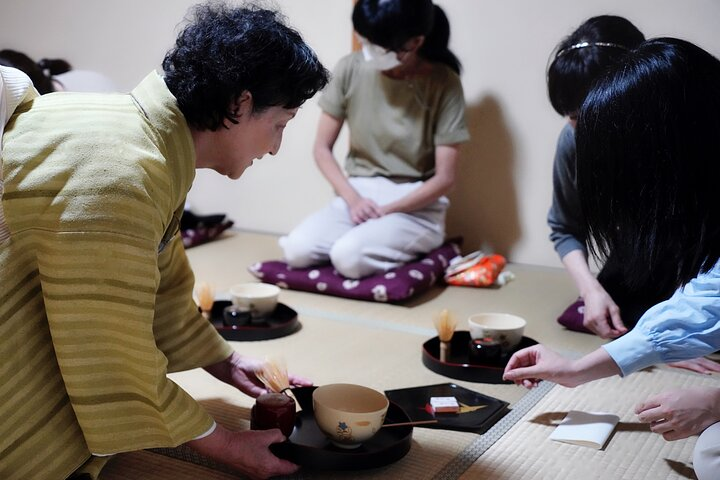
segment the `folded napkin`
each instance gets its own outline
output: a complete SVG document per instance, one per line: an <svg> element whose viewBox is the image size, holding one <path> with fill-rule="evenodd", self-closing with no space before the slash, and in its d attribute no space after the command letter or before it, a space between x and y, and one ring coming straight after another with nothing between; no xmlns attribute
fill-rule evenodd
<svg viewBox="0 0 720 480"><path fill-rule="evenodd" d="M598 449L602 449L617 424L619 420L619 416L608 413L602 413L575 411L570 411L565 418L557 427L549 437L552 440Z"/></svg>

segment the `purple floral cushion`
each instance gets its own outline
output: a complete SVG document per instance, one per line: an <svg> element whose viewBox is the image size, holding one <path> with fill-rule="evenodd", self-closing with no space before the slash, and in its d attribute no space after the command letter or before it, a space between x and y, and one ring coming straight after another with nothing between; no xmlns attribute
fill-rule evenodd
<svg viewBox="0 0 720 480"><path fill-rule="evenodd" d="M181 234L183 243L186 249L209 242L218 238L224 231L233 226L233 221L225 220L223 222L206 226L201 224L194 228L181 229Z"/></svg>
<svg viewBox="0 0 720 480"><path fill-rule="evenodd" d="M420 259L384 273L356 280L343 277L330 265L326 265L299 269L291 268L283 261L267 261L254 264L248 268L249 272L265 283L275 284L283 288L323 294L355 299L382 302L398 302L427 291L438 279L442 279L445 270L451 259L460 254L460 248L456 242L447 242Z"/></svg>

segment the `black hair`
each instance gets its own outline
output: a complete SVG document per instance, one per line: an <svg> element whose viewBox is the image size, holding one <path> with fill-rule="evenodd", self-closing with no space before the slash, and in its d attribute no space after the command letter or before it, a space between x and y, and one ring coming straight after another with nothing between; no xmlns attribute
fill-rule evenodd
<svg viewBox="0 0 720 480"><path fill-rule="evenodd" d="M577 113L586 95L595 79L605 72L608 67L620 60L627 51L633 49L645 39L643 34L628 20L622 17L610 15L591 17L557 45L547 72L547 82L549 99L553 107L560 115L565 116ZM587 46L577 48L587 42Z"/></svg>
<svg viewBox="0 0 720 480"><path fill-rule="evenodd" d="M433 4L431 0L359 0L355 5L352 16L353 26L357 33L373 43L390 50L399 51L410 38L418 36L425 36L425 41L418 51L418 55L426 60L445 64L457 73L460 73L461 67L460 61L448 47L450 32L449 22L443 10L438 6Z"/></svg>
<svg viewBox="0 0 720 480"><path fill-rule="evenodd" d="M179 107L190 126L202 130L215 130L225 126L225 119L237 124L237 114L231 110L233 102L246 90L252 95L253 113L260 112L272 106L280 106L290 109L299 107L327 84L330 75L297 31L285 25L280 13L251 5L233 7L223 4L209 3L194 7L192 20L178 36L175 47L168 52L163 61L166 84L177 100Z"/></svg>
<svg viewBox="0 0 720 480"><path fill-rule="evenodd" d="M702 49L688 42L672 38L658 38L644 42L610 70L591 90L582 106L576 131L579 193L587 228L596 245L590 247L597 259L612 256L622 267L627 284L632 288L652 285L662 292L668 292L685 284L702 272L708 271L720 259L720 204L717 197L717 180L720 176L720 61Z"/></svg>
<svg viewBox="0 0 720 480"><path fill-rule="evenodd" d="M55 91L52 81L52 76L70 71L71 67L67 61L60 59L42 59L38 62L36 62L26 54L19 51L8 49L0 50L0 65L16 68L24 72L31 80L34 86L41 95Z"/></svg>

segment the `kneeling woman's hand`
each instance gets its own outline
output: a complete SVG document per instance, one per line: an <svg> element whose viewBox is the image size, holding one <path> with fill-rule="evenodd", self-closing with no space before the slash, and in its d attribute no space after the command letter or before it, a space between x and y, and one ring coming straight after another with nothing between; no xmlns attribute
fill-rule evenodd
<svg viewBox="0 0 720 480"><path fill-rule="evenodd" d="M378 218L384 215L381 209L375 202L367 198L360 197L357 202L349 205L351 220L356 224L360 224L370 219Z"/></svg>

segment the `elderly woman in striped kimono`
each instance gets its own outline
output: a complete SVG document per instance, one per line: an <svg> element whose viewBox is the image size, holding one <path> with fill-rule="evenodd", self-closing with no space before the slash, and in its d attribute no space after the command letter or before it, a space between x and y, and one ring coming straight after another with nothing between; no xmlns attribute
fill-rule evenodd
<svg viewBox="0 0 720 480"><path fill-rule="evenodd" d="M3 98L16 106L3 135L2 168L3 180L0 252L0 425L0 479L65 478L81 473L97 475L98 465L114 453L183 444L256 478L291 473L298 467L271 454L268 446L284 439L279 430L231 432L216 423L193 398L166 377L168 372L202 367L219 379L254 397L264 391L254 374L258 361L237 354L200 315L192 299L193 276L176 229L196 168L210 168L237 179L253 160L280 148L283 129L301 104L327 83L327 72L297 32L287 27L275 12L258 8L201 5L163 62L164 77L152 72L130 94L89 94L55 93L33 98L3 89ZM260 46L274 53L264 59L254 55ZM308 381L290 377L300 385Z"/></svg>

